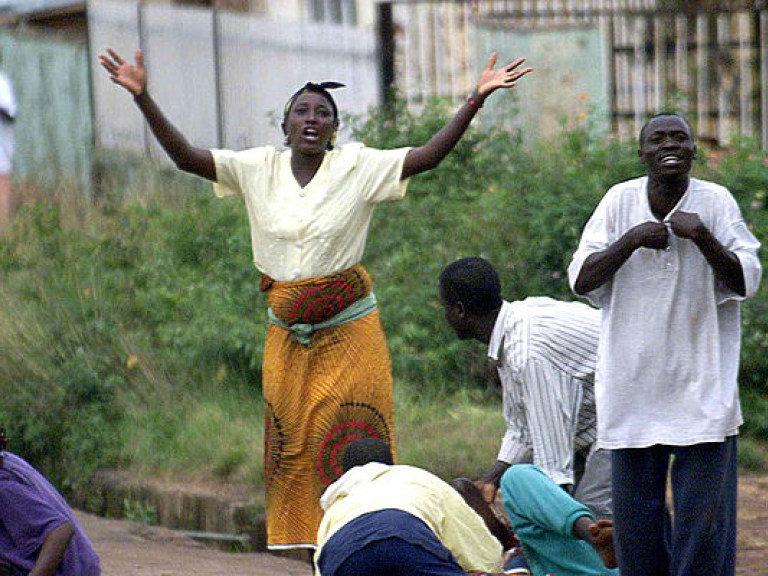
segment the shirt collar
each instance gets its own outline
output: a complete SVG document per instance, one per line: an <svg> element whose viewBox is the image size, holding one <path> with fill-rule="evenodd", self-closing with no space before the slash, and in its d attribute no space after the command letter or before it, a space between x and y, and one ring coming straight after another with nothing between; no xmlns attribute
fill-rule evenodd
<svg viewBox="0 0 768 576"><path fill-rule="evenodd" d="M488 352L488 358L493 362L498 364L502 355L505 336L507 332L506 328L507 324L515 321L515 315L514 310L510 302L503 301L493 329L489 343Z"/></svg>
<svg viewBox="0 0 768 576"><path fill-rule="evenodd" d="M372 462L364 465L353 467L334 482L328 486L322 495L320 501L321 506L323 510L327 510L337 501L344 498L357 486L370 483L376 478L391 470L392 466L376 462Z"/></svg>

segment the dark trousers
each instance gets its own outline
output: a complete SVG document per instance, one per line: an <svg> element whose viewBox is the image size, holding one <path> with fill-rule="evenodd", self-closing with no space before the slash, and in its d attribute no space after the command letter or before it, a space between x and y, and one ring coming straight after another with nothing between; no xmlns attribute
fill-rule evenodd
<svg viewBox="0 0 768 576"><path fill-rule="evenodd" d="M735 570L737 515L737 436L731 436L723 442L681 446L656 445L648 448L612 450L614 526L614 536L622 576L698 576L705 575L734 576ZM673 501L673 521L669 529L666 491L670 460Z"/></svg>
<svg viewBox="0 0 768 576"><path fill-rule="evenodd" d="M385 539L372 542L352 554L338 569L333 576L466 576L466 572L451 558L440 557L421 547L396 537L391 537Z"/></svg>

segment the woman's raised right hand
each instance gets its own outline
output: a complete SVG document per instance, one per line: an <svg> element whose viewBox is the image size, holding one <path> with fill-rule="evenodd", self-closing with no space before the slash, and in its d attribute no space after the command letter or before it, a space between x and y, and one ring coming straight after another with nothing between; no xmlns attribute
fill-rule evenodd
<svg viewBox="0 0 768 576"><path fill-rule="evenodd" d="M135 51L135 64L131 64L122 59L119 54L109 47L106 55L102 54L98 57L100 63L110 76L110 79L115 83L123 87L135 96L139 96L146 90L147 82L147 75L143 60L143 55L140 49Z"/></svg>

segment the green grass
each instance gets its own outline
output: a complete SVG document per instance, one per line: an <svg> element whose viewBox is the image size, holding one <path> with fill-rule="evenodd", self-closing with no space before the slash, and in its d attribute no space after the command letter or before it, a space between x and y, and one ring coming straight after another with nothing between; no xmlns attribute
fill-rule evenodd
<svg viewBox="0 0 768 576"><path fill-rule="evenodd" d="M411 387L403 386L396 390L395 415L398 462L423 467L446 479L463 476L476 477L494 462L505 427L500 405L487 396L476 393L469 393L465 390L449 395L415 395Z"/></svg>
<svg viewBox="0 0 768 576"><path fill-rule="evenodd" d="M150 409L133 408L124 416L122 437L131 438L122 459L132 463L131 472L137 477L159 477L219 482L248 483L259 489L263 488L263 406L255 390L240 389L196 396L181 395L174 400L174 406L161 406ZM442 477L476 476L494 461L505 428L499 404L459 394L444 398L418 399L407 393L398 393L396 397L396 425L398 462L427 468Z"/></svg>
<svg viewBox="0 0 768 576"><path fill-rule="evenodd" d="M193 477L202 473L210 479L218 481L245 482L261 485L262 480L263 406L255 391L225 389L215 393L209 390L194 396L181 390L175 394L171 405L154 406L149 409L134 405L125 415L123 423L124 434L132 439L122 456L124 460L132 463L133 470L138 476L157 475L183 477Z"/></svg>
<svg viewBox="0 0 768 576"><path fill-rule="evenodd" d="M763 472L768 471L768 443L763 440L759 440L751 436L747 436L740 439L738 458L739 466L742 470L754 472Z"/></svg>
<svg viewBox="0 0 768 576"><path fill-rule="evenodd" d="M148 162L111 158L101 167L95 203L85 204L76 190L41 191L27 186L16 191L24 201L12 227L0 237L0 408L0 420L6 424L15 449L45 471L60 487L74 486L102 467L132 470L135 474L263 484L263 407L260 399L261 359L265 335L265 303L252 262L247 217L240 201L214 199L207 184L189 176L160 170ZM500 401L480 344L458 342L443 321L436 288L438 273L450 260L478 254L497 264L507 299L539 295L571 299L565 271L585 220L610 184L642 173L631 144L602 138L587 125L564 131L555 141L525 146L517 135L498 131L470 133L438 169L412 179L407 200L378 207L363 262L372 274L393 361L399 461L431 469L444 477L477 476L494 460L504 428ZM768 281L743 307L742 390L745 418L741 455L743 467L768 469L760 448L768 439ZM714 164L703 150L694 174L724 184L733 191L758 238L768 237L768 173L765 153L753 143L740 140L723 160ZM379 121L375 114L354 126L359 138L373 146L388 147L423 143L450 111L438 102L417 118L400 109L397 123Z"/></svg>

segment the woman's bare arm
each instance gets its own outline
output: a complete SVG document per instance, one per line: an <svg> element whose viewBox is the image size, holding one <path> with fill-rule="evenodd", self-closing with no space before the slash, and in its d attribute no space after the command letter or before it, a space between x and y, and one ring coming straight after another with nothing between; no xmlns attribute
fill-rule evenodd
<svg viewBox="0 0 768 576"><path fill-rule="evenodd" d="M468 100L458 111L454 117L423 146L411 149L406 156L403 167L401 178L405 179L436 167L458 143L466 131L469 125L486 98L497 89L502 88L510 89L516 85L516 81L533 70L529 67L520 68L525 59L521 58L514 61L501 68L494 70L497 59L497 54L493 52L488 63L482 72L476 89Z"/></svg>
<svg viewBox="0 0 768 576"><path fill-rule="evenodd" d="M107 54L99 55L99 62L109 74L111 80L132 94L137 105L147 122L152 133L177 167L182 170L202 177L216 182L215 164L210 150L194 147L187 140L170 122L150 95L147 89L147 76L141 50L135 52L135 64L127 63L115 50L107 49Z"/></svg>

